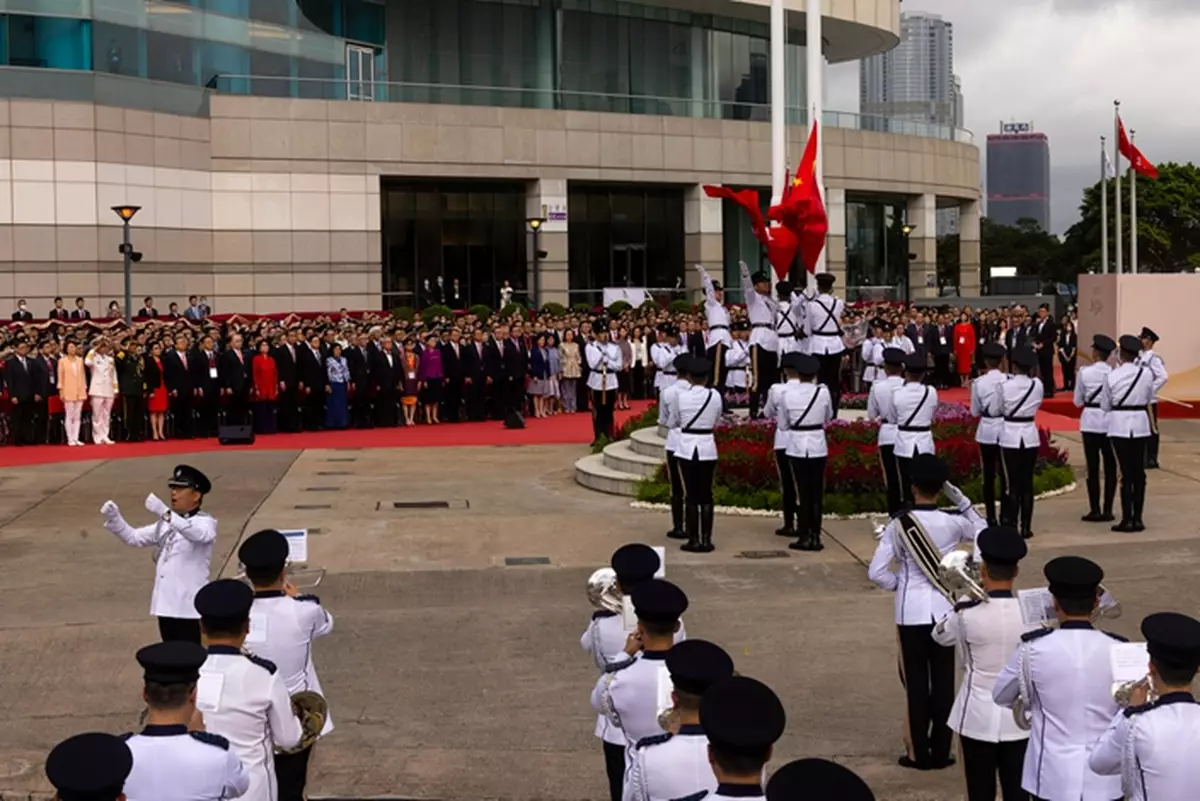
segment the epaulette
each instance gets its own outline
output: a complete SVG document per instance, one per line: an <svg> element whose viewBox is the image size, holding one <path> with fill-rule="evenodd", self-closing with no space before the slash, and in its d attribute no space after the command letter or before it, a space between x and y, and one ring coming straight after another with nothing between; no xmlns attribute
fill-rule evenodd
<svg viewBox="0 0 1200 801"><path fill-rule="evenodd" d="M1052 633L1055 629L1047 628L1040 628L1024 633L1021 637L1022 642L1029 642L1048 635Z"/></svg>
<svg viewBox="0 0 1200 801"><path fill-rule="evenodd" d="M670 800L673 801L700 801L708 796L709 791L703 790L696 793L686 796Z"/></svg>
<svg viewBox="0 0 1200 801"><path fill-rule="evenodd" d="M960 612L977 606L983 603L979 600L967 600L959 602L955 605L954 610L956 612Z"/></svg>
<svg viewBox="0 0 1200 801"><path fill-rule="evenodd" d="M639 740L636 744L635 748L639 749L667 742L674 736L670 733L663 733L663 734L646 737Z"/></svg>
<svg viewBox="0 0 1200 801"><path fill-rule="evenodd" d="M618 613L607 610L596 610L593 614L591 619L596 620L611 617L615 617Z"/></svg>
<svg viewBox="0 0 1200 801"><path fill-rule="evenodd" d="M127 732L122 734L118 736L120 740L124 741L128 741L133 736L133 732Z"/></svg>
<svg viewBox="0 0 1200 801"><path fill-rule="evenodd" d="M226 738L220 735L204 731L191 731L189 733L192 738L203 743L221 748L223 750L229 750L230 744Z"/></svg>
<svg viewBox="0 0 1200 801"><path fill-rule="evenodd" d="M304 594L295 596L295 600L300 601L317 603L318 604L320 603L320 599L317 595L309 594Z"/></svg>
<svg viewBox="0 0 1200 801"><path fill-rule="evenodd" d="M604 669L604 673L614 673L622 670L635 663L636 659L632 658L631 658L607 664Z"/></svg>
<svg viewBox="0 0 1200 801"><path fill-rule="evenodd" d="M1101 631L1109 637L1120 642L1126 643L1129 642L1128 638L1118 634L1106 631Z"/></svg>
<svg viewBox="0 0 1200 801"><path fill-rule="evenodd" d="M269 660L249 653L243 654L253 663L265 669L271 674L275 674L277 670L277 666Z"/></svg>

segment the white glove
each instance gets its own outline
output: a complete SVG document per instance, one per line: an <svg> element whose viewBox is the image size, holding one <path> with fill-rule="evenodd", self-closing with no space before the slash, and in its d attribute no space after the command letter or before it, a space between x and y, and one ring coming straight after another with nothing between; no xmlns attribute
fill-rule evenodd
<svg viewBox="0 0 1200 801"><path fill-rule="evenodd" d="M946 496L960 512L971 506L971 502L963 492L949 481L946 481L943 486L943 491Z"/></svg>
<svg viewBox="0 0 1200 801"><path fill-rule="evenodd" d="M107 520L114 520L120 517L120 511L117 504L110 499L103 504L100 510Z"/></svg>
<svg viewBox="0 0 1200 801"><path fill-rule="evenodd" d="M161 518L167 514L170 510L167 504L157 497L154 493L150 493L147 497L145 503L145 508L157 518Z"/></svg>

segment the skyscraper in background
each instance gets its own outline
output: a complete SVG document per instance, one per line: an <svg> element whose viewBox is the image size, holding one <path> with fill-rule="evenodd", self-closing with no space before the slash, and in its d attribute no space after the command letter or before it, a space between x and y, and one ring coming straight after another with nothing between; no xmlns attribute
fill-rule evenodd
<svg viewBox="0 0 1200 801"><path fill-rule="evenodd" d="M953 25L937 15L918 12L906 12L901 15L901 43L890 51L863 59L860 63L860 111L864 115L941 125L961 127L963 106L961 82L954 74L953 42Z"/></svg>
<svg viewBox="0 0 1200 801"><path fill-rule="evenodd" d="M1051 231L1050 206L1050 153L1048 136L1034 131L1031 123L1001 123L1000 132L987 136L987 178L986 193L987 201L986 216L997 224L1013 226L1022 218L1033 219L1045 231Z"/></svg>

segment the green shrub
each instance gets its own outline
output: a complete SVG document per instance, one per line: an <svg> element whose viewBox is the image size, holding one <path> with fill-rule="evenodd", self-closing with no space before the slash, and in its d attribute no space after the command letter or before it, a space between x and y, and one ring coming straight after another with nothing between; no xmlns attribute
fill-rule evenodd
<svg viewBox="0 0 1200 801"><path fill-rule="evenodd" d="M654 299L649 297L638 307L639 311L653 313L660 311L660 304Z"/></svg>
<svg viewBox="0 0 1200 801"><path fill-rule="evenodd" d="M694 306L688 301L681 299L677 299L670 302L668 309L672 313L692 313L694 310Z"/></svg>
<svg viewBox="0 0 1200 801"><path fill-rule="evenodd" d="M411 322L416 312L414 308L407 306L402 307L398 307L392 310L392 316L397 319L407 322Z"/></svg>
<svg viewBox="0 0 1200 801"><path fill-rule="evenodd" d="M489 318L492 312L492 308L484 304L475 304L470 307L469 312L480 320L485 321Z"/></svg>
<svg viewBox="0 0 1200 801"><path fill-rule="evenodd" d="M449 322L455 319L454 311L447 306L440 304L436 304L430 306L423 310L422 316L427 325L432 324L435 320L440 320Z"/></svg>
<svg viewBox="0 0 1200 801"><path fill-rule="evenodd" d="M556 318L564 317L566 315L567 311L566 307L559 303L555 302L548 302L543 305L541 311L544 313Z"/></svg>
<svg viewBox="0 0 1200 801"><path fill-rule="evenodd" d="M523 321L526 317L526 308L518 303L510 303L500 310L500 317L507 320L516 317L520 317Z"/></svg>
<svg viewBox="0 0 1200 801"><path fill-rule="evenodd" d="M619 300L611 304L608 308L608 314L614 318L627 311L633 308L627 301Z"/></svg>
<svg viewBox="0 0 1200 801"><path fill-rule="evenodd" d="M572 305L572 310L578 313L591 314L594 308L592 304L584 302L578 302Z"/></svg>

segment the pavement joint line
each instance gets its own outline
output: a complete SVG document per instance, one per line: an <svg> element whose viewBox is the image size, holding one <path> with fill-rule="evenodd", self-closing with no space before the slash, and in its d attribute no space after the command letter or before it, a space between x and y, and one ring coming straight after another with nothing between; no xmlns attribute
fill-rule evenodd
<svg viewBox="0 0 1200 801"><path fill-rule="evenodd" d="M327 510L332 509L332 505L328 504L295 504L292 509L299 510Z"/></svg>
<svg viewBox="0 0 1200 801"><path fill-rule="evenodd" d="M218 576L223 576L231 561L237 553L251 523L269 499L277 493L289 474L295 467L300 457L305 451L297 449L284 470L281 471L279 479L271 489L263 495L247 515L235 541L227 553L225 558L216 574Z"/></svg>
<svg viewBox="0 0 1200 801"><path fill-rule="evenodd" d="M317 487L308 487L303 489L304 492L329 492L338 491L343 489L339 487L323 486Z"/></svg>

